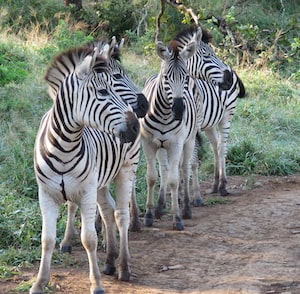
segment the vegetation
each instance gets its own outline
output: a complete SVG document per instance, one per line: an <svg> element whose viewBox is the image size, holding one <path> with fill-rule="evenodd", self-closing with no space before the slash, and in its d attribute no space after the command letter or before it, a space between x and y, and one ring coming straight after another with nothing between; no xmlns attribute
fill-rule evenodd
<svg viewBox="0 0 300 294"><path fill-rule="evenodd" d="M32 159L35 136L41 117L51 104L43 78L47 65L56 53L64 49L81 44L95 37L116 35L126 37L128 46L123 57L123 63L132 78L141 88L146 79L159 69L159 61L154 52L155 17L159 9L159 1L117 1L118 5L111 6L114 1L101 1L94 4L88 1L83 1L83 9L79 11L72 6L65 8L61 0L44 2L32 0L20 1L14 0L0 1L0 139L0 279L17 273L22 269L40 258L41 217L37 199L37 187L34 176ZM300 4L295 1L275 1L271 8L266 0L244 1L239 0L223 1L184 1L187 7L192 7L197 13L203 26L210 30L214 37L214 45L219 56L235 67L245 84L248 94L246 98L239 100L236 114L233 121L229 141L227 170L229 175L285 175L300 172L300 95L299 79L300 49L299 30L299 16L294 13L300 10ZM160 38L167 41L170 36L189 22L189 16L167 6L162 22ZM146 162L142 155L137 175L137 194L140 209L144 211L146 186L145 179ZM207 139L203 136L201 179L213 172L212 154ZM57 236L58 242L62 237L66 215L64 206L59 217ZM67 262L61 256L55 255L54 262ZM225 21L229 35L222 30L221 20ZM209 204L227 203L217 198ZM122 10L127 21L118 21Z"/></svg>

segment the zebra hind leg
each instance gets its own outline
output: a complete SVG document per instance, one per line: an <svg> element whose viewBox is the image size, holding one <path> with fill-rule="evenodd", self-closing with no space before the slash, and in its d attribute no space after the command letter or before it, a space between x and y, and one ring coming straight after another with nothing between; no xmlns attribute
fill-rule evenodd
<svg viewBox="0 0 300 294"><path fill-rule="evenodd" d="M133 185L131 198L130 203L130 223L129 230L133 232L139 232L141 229L141 223L139 217L139 211L136 199L135 189L135 185L133 180Z"/></svg>
<svg viewBox="0 0 300 294"><path fill-rule="evenodd" d="M161 188L159 195L159 197L156 208L155 209L155 216L157 219L161 219L163 215L163 209L166 208L165 197L165 191L162 189Z"/></svg>

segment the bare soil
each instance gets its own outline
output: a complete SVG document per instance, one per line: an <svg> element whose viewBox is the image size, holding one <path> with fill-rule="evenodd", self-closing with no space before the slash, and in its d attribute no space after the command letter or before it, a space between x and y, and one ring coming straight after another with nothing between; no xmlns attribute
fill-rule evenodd
<svg viewBox="0 0 300 294"><path fill-rule="evenodd" d="M270 293L300 293L300 174L286 177L229 177L228 182L229 194L227 204L221 203L193 209L193 219L184 221L185 230L180 232L172 230L172 221L169 213L161 220L156 220L152 228L143 227L140 233L130 233L130 244L132 275L130 282L120 282L114 277L102 275L102 282L107 294L122 293L144 294L199 293ZM89 285L87 257L81 245L77 244L73 249L73 254L76 264L65 267L58 265L52 265L51 290L47 293L89 293ZM24 270L21 274L8 279L2 279L0 285L0 293L11 293L23 281L30 281L37 275L38 263L31 268ZM211 182L207 180L202 186L204 200L217 196L205 194ZM103 262L106 254L99 249L99 263Z"/></svg>

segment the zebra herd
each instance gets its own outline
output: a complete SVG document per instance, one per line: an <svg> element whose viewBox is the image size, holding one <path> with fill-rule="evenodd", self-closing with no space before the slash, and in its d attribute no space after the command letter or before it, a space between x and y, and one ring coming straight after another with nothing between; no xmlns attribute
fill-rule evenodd
<svg viewBox="0 0 300 294"><path fill-rule="evenodd" d="M71 49L57 56L48 69L45 78L49 87L49 94L53 101L53 106L42 118L36 139L34 153L34 164L38 187L39 201L43 219L42 238L42 256L37 280L30 289L30 293L43 293L44 288L50 279L50 265L56 239L56 224L60 205L68 201L68 220L65 235L61 245L61 251L71 252L71 241L73 233L75 213L79 206L81 213L81 240L88 256L91 287L90 292L96 294L104 293L100 280L100 272L97 262L97 236L95 228L95 212L98 206L104 225L107 254L103 273L111 275L116 271L116 259L118 258L118 278L127 282L130 278L128 235L128 229L139 230L139 222L135 191L135 176L140 154L141 141L147 162L147 202L144 223L147 227L152 225L154 208L153 195L157 174L155 167L156 157L159 163L161 181L158 201L155 211L155 217L161 217L166 198L167 186L171 190L173 225L176 230L184 229L182 218L191 218L191 201L196 206L201 205L201 201L198 178L197 160L191 160L197 151L196 135L204 130L210 140L215 156L215 179L212 192L219 192L222 196L227 194L225 169L226 143L232 117L234 113L237 97L244 97L245 91L242 82L234 71L218 59L209 44L209 34L200 28L192 27L175 36L169 46L157 41L156 51L161 60L161 67L158 74L148 79L141 93L130 79L120 63L120 53L123 43L118 44L114 38L109 42L103 40L87 44L79 48ZM179 212L178 197L179 183L182 179L184 194L183 211ZM109 186L113 180L115 184L115 201L110 193ZM193 193L188 190L191 170L193 182ZM119 232L119 254L116 238L116 228ZM194 194L191 200L190 194Z"/></svg>

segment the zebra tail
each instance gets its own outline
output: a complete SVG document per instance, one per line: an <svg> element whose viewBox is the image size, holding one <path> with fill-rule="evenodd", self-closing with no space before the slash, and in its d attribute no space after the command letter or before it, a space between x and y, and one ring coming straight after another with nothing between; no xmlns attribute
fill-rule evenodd
<svg viewBox="0 0 300 294"><path fill-rule="evenodd" d="M248 95L246 95L246 90L242 81L236 73L235 73L237 77L237 80L239 87L240 90L238 96L240 98L244 98Z"/></svg>

